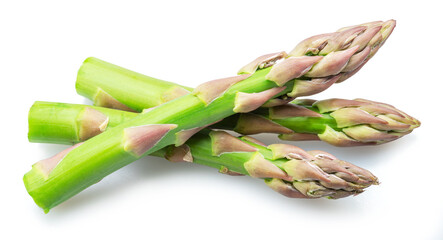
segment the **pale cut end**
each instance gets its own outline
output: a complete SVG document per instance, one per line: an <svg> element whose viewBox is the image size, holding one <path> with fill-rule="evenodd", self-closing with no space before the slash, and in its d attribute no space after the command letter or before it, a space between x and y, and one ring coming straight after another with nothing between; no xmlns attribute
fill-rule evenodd
<svg viewBox="0 0 443 240"><path fill-rule="evenodd" d="M207 105L223 94L226 90L236 83L237 83L251 76L250 74L244 74L242 75L214 80L207 82L206 82L200 85L195 88L192 94L193 94L198 97Z"/></svg>
<svg viewBox="0 0 443 240"><path fill-rule="evenodd" d="M317 134L303 133L293 133L289 134L281 134L278 136L281 140L290 141L309 141L320 140L320 139Z"/></svg>
<svg viewBox="0 0 443 240"><path fill-rule="evenodd" d="M190 147L189 146L184 144L178 147L173 146L169 146L166 152L164 157L168 160L172 162L193 162L193 158Z"/></svg>
<svg viewBox="0 0 443 240"><path fill-rule="evenodd" d="M142 156L144 154L150 149L156 145L169 131L177 127L177 124L151 124L147 125L125 128L124 131L124 136L123 140L124 150L133 154L138 157Z"/></svg>
<svg viewBox="0 0 443 240"><path fill-rule="evenodd" d="M222 131L211 131L209 134L212 144L212 155L215 156L220 156L221 154L233 152L254 152L258 150L254 147L229 134L229 133Z"/></svg>
<svg viewBox="0 0 443 240"><path fill-rule="evenodd" d="M269 67L273 65L279 60L284 58L287 57L287 56L286 52L282 51L284 52L279 52L268 54L266 54L257 58L248 64L241 68L238 72L238 74L252 74L258 69Z"/></svg>
<svg viewBox="0 0 443 240"><path fill-rule="evenodd" d="M166 91L162 94L161 99L163 103L168 102L182 96L186 95L190 93L191 92L179 86L175 86L170 89Z"/></svg>
<svg viewBox="0 0 443 240"><path fill-rule="evenodd" d="M333 52L327 55L315 65L312 68L309 72L305 74L305 76L314 78L332 76L340 73L344 69L347 64L349 60L354 54L358 50L359 46L356 46L349 49L341 51Z"/></svg>
<svg viewBox="0 0 443 240"><path fill-rule="evenodd" d="M40 170L40 171L46 180L50 174L55 167L63 160L66 155L74 149L84 143L82 142L74 145L64 150L49 158L42 160L41 160L32 166Z"/></svg>
<svg viewBox="0 0 443 240"><path fill-rule="evenodd" d="M323 57L321 56L303 56L301 57L290 57L276 64L267 75L266 78L267 79L274 82L279 86L282 86L292 79L299 78L305 74L311 69L313 65L319 62Z"/></svg>
<svg viewBox="0 0 443 240"><path fill-rule="evenodd" d="M97 135L105 131L109 122L109 117L97 110L93 109L87 106L81 114L79 119L77 120L79 129L79 139L80 141L84 141Z"/></svg>
<svg viewBox="0 0 443 240"><path fill-rule="evenodd" d="M293 131L270 120L266 118L259 115L248 113L241 114L234 129L234 131L244 135L248 135L262 133L267 133L288 134L293 133Z"/></svg>
<svg viewBox="0 0 443 240"><path fill-rule="evenodd" d="M293 104L288 104L280 106L279 106L271 108L270 107L269 114L270 119L284 119L292 117L322 117L322 115L314 111L308 109L302 106L297 105Z"/></svg>
<svg viewBox="0 0 443 240"><path fill-rule="evenodd" d="M384 120L376 117L372 115L365 111L358 108L343 108L335 111L330 114L335 120L337 124L337 127L341 128L346 127L353 126L361 124L386 124L388 123Z"/></svg>
<svg viewBox="0 0 443 240"><path fill-rule="evenodd" d="M244 176L244 174L241 174L241 173L230 170L226 167L225 166L221 166L219 170L220 173L232 176Z"/></svg>
<svg viewBox="0 0 443 240"><path fill-rule="evenodd" d="M276 87L278 88L273 88L257 93L248 93L238 92L235 99L235 105L233 111L237 113L243 113L252 111L260 107L261 106L270 99L279 93L283 91L286 87Z"/></svg>
<svg viewBox="0 0 443 240"><path fill-rule="evenodd" d="M310 159L311 157L309 154L302 149L296 146L287 144L272 144L267 147L267 148L271 150L273 155L273 159L285 158L290 159Z"/></svg>
<svg viewBox="0 0 443 240"><path fill-rule="evenodd" d="M294 198L311 198L309 197L304 195L296 189L294 188L292 184L284 182L283 180L275 178L269 180L265 180L265 183L273 190L287 197Z"/></svg>
<svg viewBox="0 0 443 240"><path fill-rule="evenodd" d="M328 126L326 126L324 133L318 134L319 139L323 141L335 146L342 147L360 146L367 145L372 145L376 143L366 143L357 141L349 137L345 134L342 132L335 131L335 130Z"/></svg>
<svg viewBox="0 0 443 240"><path fill-rule="evenodd" d="M248 173L251 177L260 178L275 178L282 179L288 181L292 181L292 178L285 173L285 172L275 165L269 161L264 158L259 152L256 152L251 158L251 159L244 163L244 167Z"/></svg>
<svg viewBox="0 0 443 240"><path fill-rule="evenodd" d="M313 95L321 92L327 89L328 88L340 78L340 74L336 76L323 78L317 78L309 80L295 80L294 83L293 90L289 93L287 95L294 98L298 97L307 96Z"/></svg>
<svg viewBox="0 0 443 240"><path fill-rule="evenodd" d="M137 112L126 105L120 102L109 94L100 88L98 88L97 92L93 99L94 105L97 106L115 109L127 111L132 112Z"/></svg>

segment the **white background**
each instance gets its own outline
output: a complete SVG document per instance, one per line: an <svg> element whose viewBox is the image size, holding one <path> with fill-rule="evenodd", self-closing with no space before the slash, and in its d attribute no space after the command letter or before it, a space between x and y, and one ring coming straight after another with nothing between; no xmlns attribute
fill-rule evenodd
<svg viewBox="0 0 443 240"><path fill-rule="evenodd" d="M59 1L2 1L0 5L0 72L2 171L0 175L1 239L142 239L240 239L443 239L442 155L441 98L442 75L442 15L436 1L226 1L102 1L74 1L70 4ZM205 81L233 75L243 65L259 55L282 50L290 51L297 42L311 35L333 31L341 27L376 20L395 18L398 24L392 36L372 60L353 78L318 95L318 100L332 97L351 98L361 97L390 103L421 120L423 126L400 140L382 146L339 149L320 142L297 143L301 148L326 150L340 158L369 169L379 177L383 184L370 188L360 196L337 200L301 200L285 198L268 189L262 181L246 177L231 177L220 174L214 169L194 164L173 164L162 159L150 157L135 162L45 214L35 205L23 187L22 178L34 162L52 155L67 146L27 143L27 111L35 100L81 103L90 103L76 94L74 87L76 72L85 58L93 56L151 76L193 86ZM258 137L267 143L278 141L272 134Z"/></svg>

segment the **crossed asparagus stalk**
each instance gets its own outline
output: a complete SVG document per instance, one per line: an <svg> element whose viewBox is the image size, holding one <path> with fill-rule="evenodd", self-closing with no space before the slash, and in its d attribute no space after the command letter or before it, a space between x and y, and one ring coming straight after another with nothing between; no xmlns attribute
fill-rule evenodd
<svg viewBox="0 0 443 240"><path fill-rule="evenodd" d="M417 120L389 105L365 100L347 100L337 99L318 101L305 100L289 104L295 97L311 95L322 91L334 83L343 81L357 72L381 47L394 28L395 22L391 20L386 22L375 22L342 29L334 33L318 35L304 40L288 54L283 52L265 55L258 58L240 70L241 75L204 83L193 90L186 87L169 85L162 81L152 84L153 88L140 88L138 83L131 87L136 91L120 91L117 83L124 79L153 79L95 59L88 59L79 72L76 90L81 94L93 99L96 105L132 111L148 110L141 114L88 106L37 102L31 109L29 139L38 142L57 142L62 143L83 141L52 157L36 163L24 177L25 187L38 205L47 211L116 170L148 154L165 157L172 161L194 162L218 168L221 172L231 174L242 174L264 179L271 188L287 196L312 198L321 197L339 198L360 193L365 188L379 181L370 172L338 159L327 153L318 151L306 152L294 146L283 144L264 145L251 137L236 138L223 131L207 130L208 126L233 130L246 134L261 132L252 123L260 124L266 122L268 127L265 132L281 133L280 138L293 140L318 138L338 146L377 144L393 140L406 134L419 125ZM57 126L67 126L65 131L57 131ZM144 95L150 89L153 95ZM163 86L167 86L162 90L156 91Z"/></svg>

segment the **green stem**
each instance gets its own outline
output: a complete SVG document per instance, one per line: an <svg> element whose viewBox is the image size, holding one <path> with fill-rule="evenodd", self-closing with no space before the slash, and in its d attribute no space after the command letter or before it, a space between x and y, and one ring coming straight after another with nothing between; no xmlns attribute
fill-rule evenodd
<svg viewBox="0 0 443 240"><path fill-rule="evenodd" d="M196 96L191 94L175 99L123 123L85 142L70 152L49 172L44 172L34 165L32 169L24 177L24 182L28 192L39 206L48 211L51 208L70 198L84 189L98 182L104 177L144 156L176 142L175 134L182 130L190 129L207 125L234 114L235 98L237 92L261 92L274 87L274 83L265 79L266 74L271 69L264 69L257 72L250 77L234 85L221 96L207 106ZM138 126L150 125L151 124L176 124L175 128L166 133L156 144L141 155L135 154L125 148L125 129Z"/></svg>
<svg viewBox="0 0 443 240"><path fill-rule="evenodd" d="M94 109L106 115L109 119L108 127L113 127L138 115L137 113L123 111L100 107L75 104L44 102L39 101L34 103L29 112L28 119L29 129L28 136L29 142L68 144L78 143L82 141L79 134L81 117L86 108Z"/></svg>
<svg viewBox="0 0 443 240"><path fill-rule="evenodd" d="M371 173L342 161L335 161L337 165L347 164L355 171L364 171L361 177L348 181L341 178L340 187L332 187L330 182L322 182L317 176L306 169L295 169L296 174L288 169L288 162L294 159L276 156L280 152L276 147L266 147L252 138L244 137L236 138L223 132L216 132L205 129L190 138L185 145L178 147L168 146L150 154L159 157L164 157L172 161L187 161L215 168L223 173L232 174L251 175L257 177L264 178L268 185L276 191L290 197L314 198L319 197L339 198L358 193L370 185L377 183L377 179ZM36 102L32 107L30 113L30 126L29 139L33 141L39 141L43 139L49 142L55 142L62 139L66 142L77 142L80 137L78 126L85 126L85 119L94 122L92 118L83 118L85 112L94 116L98 113L105 114L108 119L107 126L103 131L116 126L120 123L122 118L132 118L137 114L117 110L74 104L67 104L44 102ZM63 132L49 131L52 136L43 136L46 130L40 131L39 126L45 129L52 125L68 126L73 128L64 133L65 128L55 127ZM316 163L313 156L311 164L318 164L315 169L325 176L329 176L328 169L323 169L321 163ZM292 154L312 156L300 149L296 149ZM54 119L43 117L50 114L67 117ZM40 202L36 202L47 212L50 208ZM77 119L84 119L75 124L68 116ZM296 179L296 175L303 175L306 179ZM257 162L257 154L265 162ZM220 133L223 141L217 141ZM292 146L280 144L280 146L292 148ZM66 139L66 136L75 136L71 139ZM267 173L260 175L260 171ZM295 175L291 179L289 175ZM327 167L331 168L330 162ZM38 121L40 124L33 123Z"/></svg>
<svg viewBox="0 0 443 240"><path fill-rule="evenodd" d="M173 89L182 88L192 92L192 88L161 80L134 72L96 58L91 57L85 60L78 73L76 88L78 93L95 102L97 93L101 89L109 93L113 97L127 106L140 112L144 109L154 107L165 102L166 97ZM327 125L335 129L336 125L334 119L325 113L323 118L301 117L296 117L274 120L273 121L298 133L306 133L321 134ZM222 121L213 126L223 129L234 130L237 124L238 114ZM262 108L253 112L269 119L269 108ZM312 110L318 112L315 106ZM288 86L289 90L292 87Z"/></svg>
<svg viewBox="0 0 443 240"><path fill-rule="evenodd" d="M101 107L77 104L46 102L38 101L34 103L29 112L28 118L29 126L28 138L30 142L45 143L68 144L78 143L87 139L80 139L79 134L82 114L87 107L98 111L109 117L109 121L106 127L111 128L139 115L138 113L129 112L120 110ZM278 123L286 120L287 124L280 124L284 126L289 126L295 122L299 123L292 128L302 132L317 133L317 130L325 127L325 123L332 118L325 113L323 118L296 117L278 120L273 120ZM219 123L212 125L213 128L217 129L234 130L239 118L242 114L237 114L227 118ZM263 111L261 116L267 116ZM333 125L333 119L328 124Z"/></svg>
<svg viewBox="0 0 443 240"><path fill-rule="evenodd" d="M92 57L85 60L78 73L76 87L78 93L94 101L99 88L103 90L122 103L137 111L141 112L144 109L160 105L168 91L174 90L177 86L192 92L192 88L181 86L170 82L164 81L140 74Z"/></svg>
<svg viewBox="0 0 443 240"><path fill-rule="evenodd" d="M395 21L372 23L340 30L330 37L344 41L328 45L328 39L323 37L318 49L314 49L310 38L298 45L289 55L284 53L273 54L260 57L243 68L240 72L252 74L218 81L200 85L197 91L162 104L148 112L139 115L72 148L56 161L50 160L34 164L32 169L24 176L25 187L36 203L46 211L59 204L99 181L106 176L146 155L150 154L172 144L180 145L183 141L183 134L201 127L207 126L239 112L249 112L256 109L267 100L287 94L291 96L300 96L301 90L305 95L313 92L304 88L316 80L333 82L343 81L360 69L378 50L395 27ZM124 96L118 96L107 89L97 89L94 98L106 102L111 106L125 106L128 102ZM129 96L140 89L135 87L124 93ZM92 94L92 89L82 91L85 95ZM285 58L274 66L275 60ZM290 162L292 167L299 162ZM139 105L135 110L142 110ZM117 102L116 98L123 99Z"/></svg>
<svg viewBox="0 0 443 240"><path fill-rule="evenodd" d="M286 117L273 117L271 112L280 107L261 107L252 113L267 120L267 122L256 122L239 114L232 115L213 125L212 128L231 130L236 131L241 134L272 133L280 133L279 137L284 140L321 140L337 146L350 146L380 144L391 141L409 133L420 124L417 120L405 115L396 109L392 109L400 115L404 115L403 119L394 119L394 122L406 123L411 128L398 129L385 126L378 130L373 130L373 125L368 126L370 134L367 129L360 129L356 134L354 130L350 136L346 134L347 129L343 127L338 127L336 120L333 116L338 108L328 112L322 111L315 105L295 101L285 106L295 106L308 109L319 114L315 117L300 115L296 117L290 115ZM89 99L93 100L95 104L100 106L101 102L97 98L97 93L104 89L109 92L115 94L114 98L131 108L139 110L152 107L186 93L190 88L142 75L92 57L85 60L79 71L76 87L78 92ZM387 106L380 103L372 102L378 108ZM145 98L146 93L140 90L145 88L151 97ZM375 111L374 116L387 116ZM125 94L131 92L134 87L139 89L132 94ZM322 100L322 102L333 102L337 99ZM107 82L106 79L118 79L118 81ZM368 124L368 122L356 122L356 124ZM350 107L358 106L353 102ZM380 129L384 137L380 137ZM287 129L282 132L282 128Z"/></svg>

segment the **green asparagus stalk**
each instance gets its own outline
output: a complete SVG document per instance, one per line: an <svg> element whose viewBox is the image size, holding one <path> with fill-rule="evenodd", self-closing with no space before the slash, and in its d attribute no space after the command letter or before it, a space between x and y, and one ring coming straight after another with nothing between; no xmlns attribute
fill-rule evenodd
<svg viewBox="0 0 443 240"><path fill-rule="evenodd" d="M80 192L115 171L142 157L152 153L172 144L179 146L202 128L236 113L253 111L270 99L287 94L290 98L292 93L297 91L299 82L317 78L341 78L341 71L355 61L351 58L357 56L367 47L375 49L382 45L393 28L393 20L383 23L377 23L381 27L375 40L371 39L363 41L362 37L374 24L369 27L363 26L354 27L329 36L330 40L318 45L319 37L303 42L299 45L288 55L284 53L259 58L245 68L242 72L250 72L239 76L211 81L198 86L192 93L162 104L151 110L127 121L74 147L61 157L55 160L38 162L24 177L24 182L27 190L37 204L47 211ZM274 176L266 176L267 171L260 177L267 178ZM276 58L282 60L275 65Z"/></svg>
<svg viewBox="0 0 443 240"><path fill-rule="evenodd" d="M341 147L380 144L392 141L410 133L414 129L420 126L420 122L416 119L390 105L362 99L349 100L343 99L331 99L319 101L309 100L297 100L287 103L291 98L285 99L274 99L267 103L267 107L262 107L250 113L233 115L213 125L214 128L232 130L245 135L264 133L274 133L279 134L279 139L296 141L307 140L321 140L333 145ZM108 107L120 105L126 109L130 108L139 110L156 106L155 104L162 103L187 94L189 89L179 85L142 75L95 58L88 58L83 64L79 71L76 87L79 93L94 101L94 105ZM112 102L120 102L119 95L123 95L127 86L136 86L139 90L144 89L152 95L156 94L157 99L145 98L144 91L139 91L139 94L126 94L125 104L112 104ZM108 102L103 100L102 96L104 88L118 96ZM106 79L113 79L114 74L119 81L112 81L111 85ZM324 84L329 85L333 83L319 82L323 86L316 89L324 89ZM155 89L156 93L152 93L149 89ZM101 94L92 95L94 91Z"/></svg>
<svg viewBox="0 0 443 240"><path fill-rule="evenodd" d="M306 99L302 100L296 100L297 104L289 104L267 108L262 108L250 113L237 114L227 118L222 121L210 126L215 129L233 130L245 135L266 132L279 133L282 140L316 140L320 139L338 146L349 146L374 144L391 141L407 134L420 124L418 121L401 111L389 105L362 99L351 100L341 99L331 99L319 101ZM108 127L112 127L138 115L136 113L92 106L71 104L43 102L36 102L31 108L29 114L29 133L28 137L31 142L44 142L63 144L69 144L81 142L102 132Z"/></svg>
<svg viewBox="0 0 443 240"><path fill-rule="evenodd" d="M78 73L76 84L76 89L78 93L93 101L94 105L123 110L131 110L140 112L144 110L187 94L193 90L192 88L161 80L132 71L92 57L85 60ZM359 45L357 51L341 69L337 69L338 76L334 78L316 78L309 75L311 81L295 81L296 85L290 95L283 95L278 99L274 99L267 103L268 106L289 102L295 97L308 96L323 91L336 82L342 82L358 72L375 54L392 32L395 26L395 20L383 22L372 22L351 27L343 28L337 32L318 35L304 40L293 49L289 55L296 57L311 55L325 56L336 50L348 49ZM252 73L259 67L258 62L262 61L263 68L268 60L271 66L279 56L280 58L284 53L266 54L242 69L238 73ZM316 69L326 69L317 65Z"/></svg>
<svg viewBox="0 0 443 240"><path fill-rule="evenodd" d="M297 147L284 144L275 144L267 146L255 139L247 136L236 138L223 131L212 131L205 129L190 138L185 144L178 147L171 145L152 153L151 155L165 158L174 162L192 162L216 168L219 172L231 175L247 175L259 178L264 178L268 186L285 196L297 198L313 198L326 197L335 199L358 194L365 188L373 184L378 184L377 178L368 171L336 158L330 154L319 151L306 152ZM63 139L63 142L77 142L85 136L96 134L118 125L123 119L135 117L136 113L85 105L42 102L35 102L30 111L29 132L29 138L36 141L52 139L57 140ZM75 145L61 153L37 163L37 167L45 166L47 162L56 162L77 146ZM70 126L69 135L64 133L60 126ZM45 131L49 126L53 126L60 131ZM51 115L67 117L51 119ZM71 140L65 137L75 135ZM43 127L43 131L39 129Z"/></svg>
<svg viewBox="0 0 443 240"><path fill-rule="evenodd" d="M239 114L226 118L222 122L214 124L214 128L233 130L239 133L247 135L259 133L278 133L280 139L289 141L312 140L321 140L330 144L341 147L371 145L380 144L392 141L410 133L416 128L420 126L420 122L416 119L388 104L362 99L351 100L334 98L318 101L310 99L296 100L289 104L267 108L261 108L251 113L245 113Z"/></svg>
<svg viewBox="0 0 443 240"><path fill-rule="evenodd" d="M297 141L304 140L321 140L336 146L354 146L379 144L389 142L399 138L411 132L421 124L418 120L387 104L361 99L350 100L340 99L331 99L319 101L309 100L296 100L287 104L288 99L274 99L267 103L268 107L263 107L256 110L251 113L237 114L227 118L213 125L214 128L233 130L241 134L249 135L260 133L277 133L281 139ZM91 92L103 93L103 88L117 95L122 95L128 86L135 86L139 89L155 89L156 93L148 91L152 95L156 94L157 99L144 99L144 93L127 95L124 109L131 108L139 110L144 107L148 108L156 106L155 104L168 101L188 93L188 89L182 86L145 76L95 58L88 58L80 68L76 85L78 92L94 101L95 105L102 106L114 106L119 104L110 104L99 97L104 95L90 95ZM113 79L114 74L118 80L109 84L106 79ZM121 98L117 97L110 102L119 102Z"/></svg>
<svg viewBox="0 0 443 240"><path fill-rule="evenodd" d="M111 128L123 122L133 118L139 115L138 113L123 111L118 111L113 109L91 106L72 104L44 102L35 102L29 111L28 120L29 127L28 138L30 142L68 144L78 143L86 140L102 132L108 128Z"/></svg>
<svg viewBox="0 0 443 240"><path fill-rule="evenodd" d="M285 104L294 98L284 95L280 98L271 100L265 104L266 108L261 108L250 114L237 114L213 125L214 128L233 130L241 134L247 135L261 133L277 133L281 139L294 141L307 140L321 140L336 146L354 146L380 144L392 141L407 134L420 125L419 121L389 105L360 99L353 100L335 99L326 100L315 103L311 101L305 101L301 104ZM96 106L110 107L124 110L131 109L138 111L156 106L162 103L187 94L192 90L191 88L149 77L92 57L85 60L79 71L76 86L78 93L92 100ZM337 78L330 78L331 81L300 81L294 97L318 93L330 86ZM323 106L330 104L339 105L331 109ZM374 27L369 36L377 34ZM352 68L356 72L361 68ZM365 48L368 52L363 55L369 54L369 48ZM317 106L322 105L321 111ZM345 117L347 122L342 122ZM369 60L367 56L365 62Z"/></svg>

